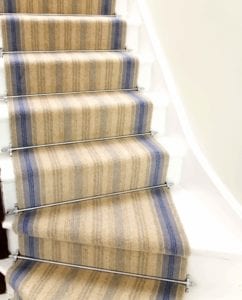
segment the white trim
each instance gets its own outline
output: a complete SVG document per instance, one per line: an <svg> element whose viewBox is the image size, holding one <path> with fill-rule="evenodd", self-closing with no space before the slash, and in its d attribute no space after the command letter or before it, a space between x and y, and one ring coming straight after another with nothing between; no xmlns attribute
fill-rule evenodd
<svg viewBox="0 0 242 300"><path fill-rule="evenodd" d="M175 108L183 131L188 143L192 150L195 156L199 163L219 192L232 208L239 216L242 220L242 207L238 200L234 196L222 181L209 162L203 153L191 129L191 125L190 124L181 99L177 90L173 76L167 60L157 35L154 24L151 17L145 0L137 0L138 6L151 42L153 47L154 52L157 60L161 68L165 83L171 96L171 100Z"/></svg>

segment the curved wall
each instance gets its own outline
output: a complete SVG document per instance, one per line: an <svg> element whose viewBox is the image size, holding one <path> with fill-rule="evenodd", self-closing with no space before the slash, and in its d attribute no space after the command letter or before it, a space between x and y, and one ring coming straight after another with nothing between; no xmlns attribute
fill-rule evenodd
<svg viewBox="0 0 242 300"><path fill-rule="evenodd" d="M178 91L182 99L194 132L204 153L219 176L238 200L242 202L242 181L241 177L242 163L242 35L242 2L238 0L231 1L223 0L145 0L152 14L159 38L174 77Z"/></svg>

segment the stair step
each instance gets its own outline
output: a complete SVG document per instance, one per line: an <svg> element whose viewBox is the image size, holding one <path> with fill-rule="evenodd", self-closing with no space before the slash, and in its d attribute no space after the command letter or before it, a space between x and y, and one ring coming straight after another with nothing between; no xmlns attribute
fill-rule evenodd
<svg viewBox="0 0 242 300"><path fill-rule="evenodd" d="M55 266L46 264L26 262L17 262L9 279L11 284L19 294L22 299L29 300L55 299L70 300L88 299L103 300L120 299L124 300L135 299L149 300L156 299L181 299L182 295L184 291L184 287L167 283L162 283L158 281L137 279L126 276L122 276L93 271L74 270L67 267Z"/></svg>
<svg viewBox="0 0 242 300"><path fill-rule="evenodd" d="M114 14L116 1L114 0L83 0L79 1L75 0L50 0L46 1L40 0L32 0L30 3L29 0L5 0L1 2L0 9L0 13L22 13L45 14L85 14L98 15L100 14L105 15L109 15Z"/></svg>
<svg viewBox="0 0 242 300"><path fill-rule="evenodd" d="M120 18L96 16L97 17L69 16L53 16L53 17L37 15L18 15L6 15L1 17L1 21L3 41L3 51L52 51L75 50L110 50L123 49L125 48L126 26L126 22Z"/></svg>
<svg viewBox="0 0 242 300"><path fill-rule="evenodd" d="M18 99L9 98L9 108L12 140L11 141L12 147L24 147L34 145L41 145L88 140L147 133L151 131L151 126L152 104L150 100L142 95L138 92L112 92L108 93L90 93L86 94L58 95L27 97L22 97Z"/></svg>
<svg viewBox="0 0 242 300"><path fill-rule="evenodd" d="M185 235L180 226L172 201L168 193L163 191L159 188L151 191L139 192L118 196L89 201L76 204L44 209L19 215L15 222L15 232L19 234L20 245L19 250L22 255L80 265L89 265L100 268L154 276L161 276L165 278L184 279L186 275L184 268L189 251ZM173 274L169 274L169 265L172 261L177 267Z"/></svg>
<svg viewBox="0 0 242 300"><path fill-rule="evenodd" d="M3 194L4 206L6 211L12 209L17 202L16 191L16 177L14 171L13 161L13 157L11 157L7 154L0 154L0 161L1 175ZM184 146L174 138L166 138L168 137L161 138L158 136L153 137L162 145L163 145L169 154L169 161L167 173L167 180L179 185L182 166L182 163L184 155Z"/></svg>
<svg viewBox="0 0 242 300"><path fill-rule="evenodd" d="M21 95L45 94L58 93L67 93L85 91L132 89L137 88L137 82L138 60L136 56L128 52L68 52L63 53L36 53L14 54L5 54L4 57L6 76L8 96Z"/></svg>
<svg viewBox="0 0 242 300"><path fill-rule="evenodd" d="M90 142L79 144L45 147L29 150L18 151L13 153L13 159L15 168L16 184L18 188L18 202L19 208L32 207L47 204L61 202L76 199L130 190L151 186L155 186L164 183L168 164L168 155L159 143L153 138L149 136L142 136L102 141Z"/></svg>

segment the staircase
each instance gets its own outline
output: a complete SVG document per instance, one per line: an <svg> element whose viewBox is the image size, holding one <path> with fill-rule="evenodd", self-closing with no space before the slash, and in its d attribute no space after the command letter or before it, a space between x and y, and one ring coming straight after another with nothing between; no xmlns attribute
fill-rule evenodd
<svg viewBox="0 0 242 300"><path fill-rule="evenodd" d="M166 178L169 159L167 153L153 137L151 132L152 102L138 90L139 58L125 48L126 38L126 20L115 16L115 1L53 1L47 2L7 1L2 8L3 55L10 123L11 145L9 149L14 165L17 205L9 214L16 214L13 227L18 237L18 252L11 256L17 261L8 272L6 278L18 299L181 299L188 284L186 270L189 248L187 240L169 193Z"/></svg>
<svg viewBox="0 0 242 300"><path fill-rule="evenodd" d="M158 64L155 58L152 44L137 1L97 1L65 1L57 7L53 0L44 5L42 1L20 1L5 1L5 6L0 9L18 14L3 15L3 61L0 88L4 96L1 106L0 126L3 133L0 143L7 153L0 156L5 207L7 211L11 210L3 225L8 231L9 248L13 259L0 262L0 272L7 274L8 294L25 299L194 299L199 300L238 299L240 271L231 265L239 266L241 244L239 238L241 224L211 185L209 181L201 170L183 138L177 118ZM196 284L187 295L183 293L190 283L187 273L192 274ZM226 281L223 276L227 271L238 275ZM187 234L192 254L187 263L187 258L190 252L186 236ZM221 227L226 216L227 221L226 228ZM231 285L234 291L225 297ZM170 191L170 182L176 184ZM224 233L220 239L219 230Z"/></svg>

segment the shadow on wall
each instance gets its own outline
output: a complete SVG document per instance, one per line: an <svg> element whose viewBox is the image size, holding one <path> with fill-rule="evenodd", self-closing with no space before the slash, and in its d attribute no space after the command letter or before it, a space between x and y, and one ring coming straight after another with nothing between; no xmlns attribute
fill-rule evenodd
<svg viewBox="0 0 242 300"><path fill-rule="evenodd" d="M4 211L2 193L2 183L0 178L0 259L4 259L8 257L9 253L8 248L7 237L6 230L2 228L2 225L1 225L4 219ZM0 294L1 294L5 293L6 289L5 281L5 277L0 273Z"/></svg>
<svg viewBox="0 0 242 300"><path fill-rule="evenodd" d="M4 274L3 276L0 272L0 294L4 294L6 292L6 288L5 279Z"/></svg>

